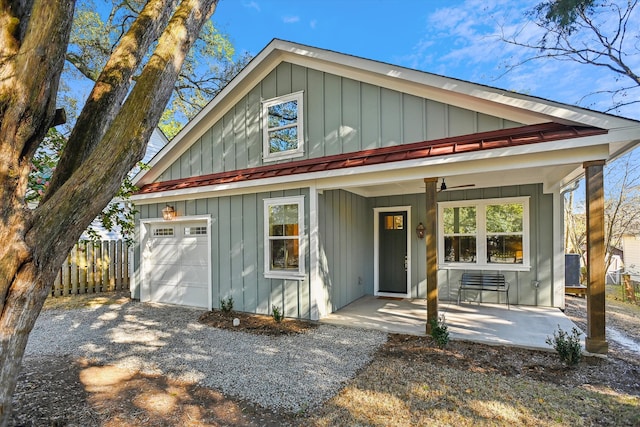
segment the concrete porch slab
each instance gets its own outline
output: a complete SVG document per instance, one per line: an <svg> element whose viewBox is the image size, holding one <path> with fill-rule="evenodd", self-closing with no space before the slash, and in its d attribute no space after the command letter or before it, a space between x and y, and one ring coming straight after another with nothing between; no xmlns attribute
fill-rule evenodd
<svg viewBox="0 0 640 427"><path fill-rule="evenodd" d="M463 303L459 305L453 303L439 302L439 314L444 317L451 339L464 340L494 345L504 345L535 349L552 350L545 340L560 328L568 332L576 325L557 308L511 305L510 311L505 304L491 304ZM320 320L321 323L380 330L390 333L417 335L425 335L426 327L426 301L422 299L387 299L370 296L365 296ZM582 344L584 349L584 334Z"/></svg>

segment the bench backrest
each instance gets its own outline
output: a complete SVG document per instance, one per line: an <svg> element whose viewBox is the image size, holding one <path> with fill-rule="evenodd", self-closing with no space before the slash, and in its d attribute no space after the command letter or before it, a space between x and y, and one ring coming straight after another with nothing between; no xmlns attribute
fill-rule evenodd
<svg viewBox="0 0 640 427"><path fill-rule="evenodd" d="M461 281L462 286L506 286L504 275L500 274L485 274L467 273L463 273Z"/></svg>

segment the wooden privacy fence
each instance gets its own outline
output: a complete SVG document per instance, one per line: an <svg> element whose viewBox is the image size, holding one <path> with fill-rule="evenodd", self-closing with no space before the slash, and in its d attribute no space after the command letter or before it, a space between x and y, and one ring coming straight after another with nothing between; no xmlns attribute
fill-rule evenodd
<svg viewBox="0 0 640 427"><path fill-rule="evenodd" d="M129 289L130 284L129 275L129 259L128 246L121 240L95 242L91 241L81 241L74 246L60 270L52 287L51 296L62 296L82 294L88 294Z"/></svg>

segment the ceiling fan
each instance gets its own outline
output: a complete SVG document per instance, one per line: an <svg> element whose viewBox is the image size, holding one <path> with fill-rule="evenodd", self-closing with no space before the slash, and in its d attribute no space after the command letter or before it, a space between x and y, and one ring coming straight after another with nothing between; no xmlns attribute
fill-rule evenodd
<svg viewBox="0 0 640 427"><path fill-rule="evenodd" d="M443 178L439 189L438 192L440 192L457 188L464 188L471 187L475 187L475 184L470 184L460 185L456 186L448 187L445 182L445 179Z"/></svg>

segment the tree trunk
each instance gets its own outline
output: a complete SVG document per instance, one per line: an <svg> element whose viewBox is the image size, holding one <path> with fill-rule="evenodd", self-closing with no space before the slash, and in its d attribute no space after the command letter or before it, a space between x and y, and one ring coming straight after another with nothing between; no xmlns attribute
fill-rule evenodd
<svg viewBox="0 0 640 427"><path fill-rule="evenodd" d="M26 207L24 200L32 158L54 118L57 88L68 40L74 5L73 1L23 0L11 5L0 1L0 93L0 240L3 244L0 248L0 427L8 425L12 398L27 340L62 262L83 231L115 195L125 175L143 156L148 140L164 109L187 52L198 36L200 29L215 9L218 0L182 0L175 10L176 0L149 0L151 7L131 28L136 34L128 34L123 40L137 40L137 49L148 47L155 39L159 29L166 26L150 59L123 103L122 90L127 84L114 79L99 88L109 102L89 102L89 112L78 120L76 127L83 130L68 150L65 172L45 199L33 212ZM142 55L130 45L126 48L116 47L109 63L125 75L137 69ZM166 17L173 14L167 25ZM148 31L139 28L156 29Z"/></svg>

